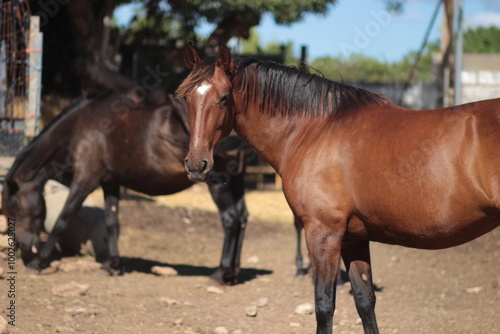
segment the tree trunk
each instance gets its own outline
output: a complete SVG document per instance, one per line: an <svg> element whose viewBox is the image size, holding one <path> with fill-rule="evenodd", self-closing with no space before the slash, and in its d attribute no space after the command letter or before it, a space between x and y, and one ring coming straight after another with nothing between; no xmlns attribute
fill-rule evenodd
<svg viewBox="0 0 500 334"><path fill-rule="evenodd" d="M204 48L206 55L215 55L219 44L226 44L233 37L240 37L248 39L252 27L259 24L260 20L260 14L252 15L239 15L239 14L223 19L208 38Z"/></svg>
<svg viewBox="0 0 500 334"><path fill-rule="evenodd" d="M116 5L115 0L108 0L101 6L93 6L93 1L69 1L66 6L74 38L74 43L76 51L76 58L74 62L77 72L82 79L82 86L90 90L104 90L127 91L133 88L135 84L132 80L110 69L108 65L109 63L108 47L109 41L109 27L107 23L110 19Z"/></svg>

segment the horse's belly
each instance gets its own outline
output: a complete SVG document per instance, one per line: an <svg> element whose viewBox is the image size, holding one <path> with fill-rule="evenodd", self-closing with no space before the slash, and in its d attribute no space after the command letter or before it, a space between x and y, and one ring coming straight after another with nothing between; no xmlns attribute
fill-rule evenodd
<svg viewBox="0 0 500 334"><path fill-rule="evenodd" d="M130 177L124 176L120 178L120 184L135 191L147 194L152 196L173 194L189 188L192 184L188 179L186 173L149 173L141 176L137 175Z"/></svg>
<svg viewBox="0 0 500 334"><path fill-rule="evenodd" d="M368 218L363 217L362 220L366 235L369 240L415 248L430 249L437 249L446 248L459 245L472 240L496 228L500 223L500 211L497 207L490 210L478 210L460 211L455 213L451 213L445 217L437 215L433 215L423 211L419 214L405 215L404 213L388 212L384 214L373 215Z"/></svg>

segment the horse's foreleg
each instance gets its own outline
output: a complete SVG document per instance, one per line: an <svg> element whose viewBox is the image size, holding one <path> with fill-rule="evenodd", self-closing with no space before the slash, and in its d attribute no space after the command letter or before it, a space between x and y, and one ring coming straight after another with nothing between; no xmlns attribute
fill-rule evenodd
<svg viewBox="0 0 500 334"><path fill-rule="evenodd" d="M244 176L242 175L236 180L235 180L231 186L233 188L232 195L233 193L234 205L236 212L235 223L238 227L237 236L236 234L237 241L236 246L234 250L233 265L233 271L236 279L240 272L241 268L241 257L242 247L248 220L248 213L245 201L244 194Z"/></svg>
<svg viewBox="0 0 500 334"><path fill-rule="evenodd" d="M298 277L302 277L306 275L309 271L310 268L303 268L303 259L301 247L302 231L303 227L299 219L295 217L294 221L294 225L296 230L296 234L297 242L296 241L297 248L295 261L297 270L296 272L296 276Z"/></svg>
<svg viewBox="0 0 500 334"><path fill-rule="evenodd" d="M120 190L119 186L113 187L104 186L103 188L105 201L105 217L107 233L107 240L109 255L103 264L103 269L107 271L111 274L115 274L117 270L120 271L120 263L118 247L118 240L120 229L118 217L119 203Z"/></svg>
<svg viewBox="0 0 500 334"><path fill-rule="evenodd" d="M209 188L212 196L219 210L221 220L224 231L224 240L222 256L219 267L211 277L221 284L234 283L240 271L240 262L241 250L245 232L248 214L244 198L244 192L243 175L236 175L231 178L228 184L212 181L208 182Z"/></svg>
<svg viewBox="0 0 500 334"><path fill-rule="evenodd" d="M314 219L310 219L304 223L306 242L310 255L314 278L315 296L315 305L318 334L331 334L333 325L333 315L335 307L336 288L336 284L338 276L341 242L344 234L345 224L326 225Z"/></svg>
<svg viewBox="0 0 500 334"><path fill-rule="evenodd" d="M66 229L70 222L76 215L86 197L96 188L98 184L96 181L92 182L86 180L86 182L73 181L70 187L69 193L64 206L56 222L52 231L49 235L47 242L43 247L39 253L39 256L34 259L28 266L38 270L45 268L49 265L50 257L61 233Z"/></svg>
<svg viewBox="0 0 500 334"><path fill-rule="evenodd" d="M362 320L365 333L378 333L378 329L374 310L376 299L372 279L369 245L369 241L358 241L360 242L347 243L343 245L341 253L350 279L353 295L358 313Z"/></svg>

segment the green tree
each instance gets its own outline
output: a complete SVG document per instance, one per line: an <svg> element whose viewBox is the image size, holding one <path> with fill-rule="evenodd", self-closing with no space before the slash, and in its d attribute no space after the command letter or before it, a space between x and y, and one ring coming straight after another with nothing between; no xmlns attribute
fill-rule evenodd
<svg viewBox="0 0 500 334"><path fill-rule="evenodd" d="M188 41L198 40L198 46L203 47L206 54L213 54L219 43L225 44L232 37L248 38L252 27L259 24L262 15L270 13L278 24L289 24L299 21L307 14L326 14L338 0L255 0L251 1L245 0L107 0L77 1L52 1L50 5L43 1L29 0L32 12L45 18L42 29L44 33L44 51L44 91L64 92L71 94L85 90L128 90L136 85L131 79L117 73L115 68L111 67L113 54L108 49L112 30L108 23L116 6L133 3L140 4L147 15L138 16L131 28L127 30L127 38L141 40L161 40L165 41L178 38ZM215 24L215 29L206 40L198 39L195 33L195 27L205 20ZM398 8L398 4L406 0L378 0L385 2L389 8Z"/></svg>
<svg viewBox="0 0 500 334"><path fill-rule="evenodd" d="M160 16L153 19L149 17L145 8L139 8L137 11L129 26L123 27L119 27L122 40L132 41L137 43L152 42L157 43L176 38L180 36L180 23L177 21L165 16Z"/></svg>
<svg viewBox="0 0 500 334"><path fill-rule="evenodd" d="M299 60L293 53L293 42L289 41L285 44L280 43L276 41L272 41L263 46L260 42L260 37L256 29L252 28L248 39L240 41L241 45L241 54L280 54L283 46L285 49L285 64L292 66L299 66Z"/></svg>
<svg viewBox="0 0 500 334"><path fill-rule="evenodd" d="M311 67L327 78L335 81L384 83L385 82L405 82L408 78L414 63L417 56L417 52L411 52L404 56L402 60L391 63L364 56L360 54L352 55L348 58L339 58L325 57L316 59L311 63ZM415 74L414 80L428 82L432 80L432 53L439 49L439 44L436 42L428 45L425 52L421 58Z"/></svg>
<svg viewBox="0 0 500 334"><path fill-rule="evenodd" d="M464 53L500 53L500 28L491 26L489 27L481 27L474 29L469 29L465 31L464 36Z"/></svg>

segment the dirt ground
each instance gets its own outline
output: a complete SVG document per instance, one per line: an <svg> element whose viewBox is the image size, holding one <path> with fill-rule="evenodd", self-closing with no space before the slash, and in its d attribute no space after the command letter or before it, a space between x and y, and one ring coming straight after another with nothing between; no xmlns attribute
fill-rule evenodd
<svg viewBox="0 0 500 334"><path fill-rule="evenodd" d="M9 329L13 333L213 333L217 327L225 327L228 333L315 333L315 319L313 314L298 315L293 312L298 305L313 302L313 288L310 276L303 279L295 278L294 254L295 240L291 217L279 191L249 192L247 199L252 217L247 229L242 258L243 269L239 285L218 287L215 293L206 289L215 285L207 278L218 264L221 251L222 233L217 213L211 206L203 210L197 205L209 198L202 188L193 188L178 195L157 200L130 200L121 202L120 213L121 225L120 251L125 265L125 275L116 277L105 276L98 270L76 270L36 276L24 274L19 270L16 283L16 326ZM438 251L424 251L379 244L372 245L374 279L377 287L377 316L381 333L500 333L500 246L500 229L460 247ZM338 291L334 333L363 333L348 286ZM83 295L75 297L59 297L52 292L54 288L71 282L90 285L90 289ZM155 265L171 266L179 272L177 277L163 277L152 274L150 268ZM0 281L0 314L6 317L8 303L6 278ZM246 316L246 309L261 300L255 317ZM88 257L66 258L62 262L93 261ZM266 217L267 207L272 214ZM174 205L166 206L170 199ZM0 262L5 270L5 261Z"/></svg>

